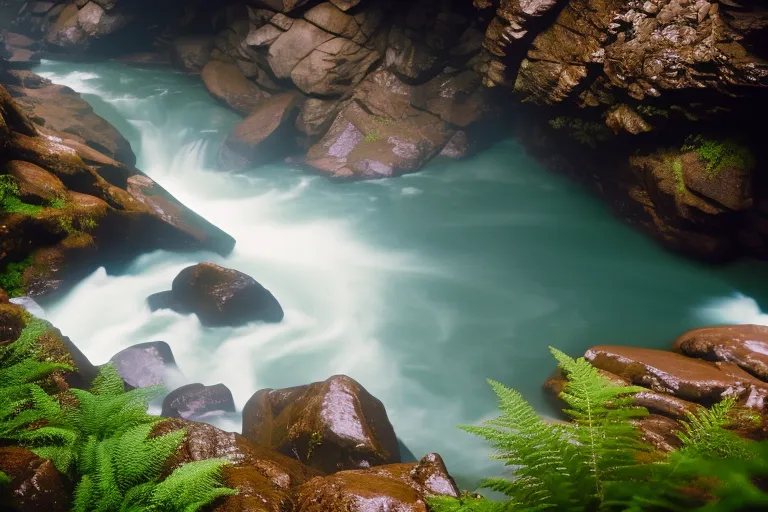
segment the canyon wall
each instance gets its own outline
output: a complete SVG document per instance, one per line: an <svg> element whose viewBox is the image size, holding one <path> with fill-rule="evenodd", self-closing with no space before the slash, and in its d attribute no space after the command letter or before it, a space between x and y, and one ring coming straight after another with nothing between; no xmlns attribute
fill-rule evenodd
<svg viewBox="0 0 768 512"><path fill-rule="evenodd" d="M511 122L525 146L547 165L573 176L606 198L623 218L648 230L669 247L711 260L768 255L766 185L760 169L767 165L760 134L766 112L768 8L759 0L454 0L424 0L407 4L385 0L254 0L209 4L197 1L72 0L61 2L10 2L14 12L0 26L30 36L33 48L11 47L13 61L34 61L37 51L82 58L120 57L142 62L168 62L191 74L199 74L212 95L244 116L220 150L221 168L240 171L276 158L290 157L313 171L338 179L381 178L419 170L435 156L462 158L479 143L506 135L503 128Z"/></svg>

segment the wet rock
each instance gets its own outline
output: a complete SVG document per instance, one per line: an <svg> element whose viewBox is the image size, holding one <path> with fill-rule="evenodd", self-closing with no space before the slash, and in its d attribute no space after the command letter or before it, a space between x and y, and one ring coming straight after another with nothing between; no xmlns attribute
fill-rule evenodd
<svg viewBox="0 0 768 512"><path fill-rule="evenodd" d="M466 127L478 121L487 111L489 107L486 98L485 90L482 85L480 75L470 69L454 73L444 72L422 85L413 88L410 97L411 103L417 108L426 110L439 117L445 122L462 127Z"/></svg>
<svg viewBox="0 0 768 512"><path fill-rule="evenodd" d="M309 98L302 104L299 115L296 120L296 126L297 130L311 137L315 137L324 134L330 127L334 119L337 115L340 104L339 100L329 99Z"/></svg>
<svg viewBox="0 0 768 512"><path fill-rule="evenodd" d="M243 409L243 434L252 441L272 448L284 454L329 473L345 469L364 468L385 464L399 462L400 458L397 440L382 403L370 394L357 382L347 376L334 376L325 381L297 387L278 390L267 389L256 392Z"/></svg>
<svg viewBox="0 0 768 512"><path fill-rule="evenodd" d="M231 391L224 384L218 384L211 386L196 383L183 386L169 393L163 401L161 416L172 418L181 418L196 421L200 421L206 418L236 411Z"/></svg>
<svg viewBox="0 0 768 512"><path fill-rule="evenodd" d="M300 510L307 512L331 512L340 511L361 512L371 510L395 510L405 512L424 512L428 510L425 500L426 496L439 494L457 497L459 493L455 483L448 473L440 456L436 454L429 454L416 464L394 464L363 470L343 471L327 477L318 477L301 486L298 490L298 501Z"/></svg>
<svg viewBox="0 0 768 512"><path fill-rule="evenodd" d="M598 368L605 370L627 379L633 384L644 386L654 391L670 394L682 399L707 405L714 403L728 397L735 397L744 405L751 408L762 409L768 392L768 384L755 378L731 363L712 363L670 352L632 347L598 346L587 351L585 358Z"/></svg>
<svg viewBox="0 0 768 512"><path fill-rule="evenodd" d="M682 427L679 422L664 416L656 415L651 415L634 421L641 434L641 438L652 445L658 450L664 452L671 452L680 448L682 444L677 434Z"/></svg>
<svg viewBox="0 0 768 512"><path fill-rule="evenodd" d="M62 182L55 176L38 166L24 161L15 160L7 163L6 168L9 174L15 178L19 188L19 195L22 200L28 203L37 204L41 204L58 199L62 199L68 197L68 191Z"/></svg>
<svg viewBox="0 0 768 512"><path fill-rule="evenodd" d="M166 463L164 473L169 474L178 467L189 462L214 458L225 458L234 465L224 470L223 479L225 485L238 491L238 495L225 498L216 503L215 512L239 512L243 511L278 512L285 510L293 510L295 505L294 493L296 488L320 473L300 463L265 447L250 442L239 434L223 431L210 425L178 419L172 419L161 422L155 426L150 436L156 436L182 429L186 430L186 436L178 450Z"/></svg>
<svg viewBox="0 0 768 512"><path fill-rule="evenodd" d="M155 305L166 304L176 311L182 313L195 313L204 325L215 326L236 326L255 321L280 322L284 316L280 305L271 293L252 278L238 271L221 267L212 263L202 263L183 269L173 281L171 295L154 296L151 302Z"/></svg>
<svg viewBox="0 0 768 512"><path fill-rule="evenodd" d="M689 331L676 340L673 349L688 356L701 358L710 361L719 361L736 364L745 370L763 380L768 380L768 327L760 325L734 325L702 328Z"/></svg>
<svg viewBox="0 0 768 512"><path fill-rule="evenodd" d="M38 512L44 510L48 512L65 512L69 510L71 498L65 480L50 460L40 458L28 449L19 447L0 447L0 470L11 479L10 485L0 488L0 504L17 512Z"/></svg>
<svg viewBox="0 0 768 512"><path fill-rule="evenodd" d="M252 82L247 79L237 65L223 62L218 60L211 60L202 70L201 77L206 87L212 96L226 104L243 115L248 115L256 108L258 104L268 98L269 94L263 91Z"/></svg>
<svg viewBox="0 0 768 512"><path fill-rule="evenodd" d="M20 306L27 312L32 315L36 317L41 319L45 319L45 311L33 298L26 296L20 297L15 297L9 300L10 303Z"/></svg>
<svg viewBox="0 0 768 512"><path fill-rule="evenodd" d="M166 383L168 371L177 371L176 363L170 347L166 342L156 341L134 345L115 354L110 360L116 367L123 380L129 385L135 388L142 388Z"/></svg>
<svg viewBox="0 0 768 512"><path fill-rule="evenodd" d="M206 65L211 60L211 53L214 47L214 39L209 36L188 36L174 40L171 50L172 62L178 68L188 73L200 73Z"/></svg>
<svg viewBox="0 0 768 512"><path fill-rule="evenodd" d="M236 126L224 142L220 153L219 160L223 168L231 170L241 170L250 166L256 166L285 155L290 151L290 144L286 144L285 140L290 140L296 117L296 110L300 107L301 95L294 92L288 92L275 95L259 104L248 117Z"/></svg>
<svg viewBox="0 0 768 512"><path fill-rule="evenodd" d="M20 336L21 332L25 325L24 314L24 309L9 303L8 297L6 293L2 291L2 300L0 300L0 344L4 345L15 340Z"/></svg>
<svg viewBox="0 0 768 512"><path fill-rule="evenodd" d="M462 131L457 131L440 152L440 155L453 159L459 159L464 157L470 152L470 144L466 132Z"/></svg>

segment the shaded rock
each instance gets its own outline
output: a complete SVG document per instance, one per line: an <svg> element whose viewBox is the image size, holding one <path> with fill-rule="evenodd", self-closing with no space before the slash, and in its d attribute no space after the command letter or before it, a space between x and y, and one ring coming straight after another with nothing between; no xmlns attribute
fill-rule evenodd
<svg viewBox="0 0 768 512"><path fill-rule="evenodd" d="M177 67L189 73L200 73L206 65L211 60L211 53L214 47L214 41L212 37L208 36L190 36L175 39L171 47L171 55L172 63Z"/></svg>
<svg viewBox="0 0 768 512"><path fill-rule="evenodd" d="M768 392L768 384L757 379L730 363L712 363L670 352L632 347L598 346L586 351L585 358L598 368L605 370L627 379L633 384L648 387L654 391L670 394L686 400L708 405L729 397L737 398L744 405L751 408L762 409Z"/></svg>
<svg viewBox="0 0 768 512"><path fill-rule="evenodd" d="M400 458L397 440L382 403L370 394L357 382L347 376L334 376L325 381L297 387L278 390L267 389L259 391L250 398L243 410L243 435L252 441L271 448L329 473L344 469L363 468L397 462Z"/></svg>
<svg viewBox="0 0 768 512"><path fill-rule="evenodd" d="M183 269L174 280L172 285L171 296L163 295L153 298L153 305L166 304L179 313L195 313L204 325L215 326L236 326L255 321L280 322L283 317L282 308L272 294L252 278L238 271L221 267L212 263L203 263Z"/></svg>
<svg viewBox="0 0 768 512"><path fill-rule="evenodd" d="M684 334L675 341L673 349L688 356L701 358L710 361L719 361L736 364L745 370L763 380L768 380L768 327L760 325L734 325L702 328L693 330Z"/></svg>
<svg viewBox="0 0 768 512"><path fill-rule="evenodd" d="M165 464L164 475L169 474L178 467L189 462L214 458L224 458L231 462L234 467L226 468L223 475L223 484L237 490L239 494L217 501L214 512L264 511L275 512L294 509L294 489L319 474L319 472L272 450L257 444L251 443L239 434L226 432L207 424L192 422L181 419L171 419L156 424L150 437L184 429L187 435L176 453Z"/></svg>
<svg viewBox="0 0 768 512"><path fill-rule="evenodd" d="M457 131L440 152L440 155L453 159L459 159L464 157L470 152L470 144L466 132L462 131Z"/></svg>
<svg viewBox="0 0 768 512"><path fill-rule="evenodd" d="M272 96L259 104L248 117L236 126L224 142L219 157L220 164L226 169L233 170L240 170L250 166L260 165L287 153L290 149L290 145L285 142L290 137L296 117L296 109L300 106L301 96L294 92L287 92Z"/></svg>
<svg viewBox="0 0 768 512"><path fill-rule="evenodd" d="M486 98L486 94L481 82L481 77L475 71L466 70L454 74L447 72L442 73L424 84L413 88L410 97L411 103L417 108L426 110L439 117L445 122L462 127L466 127L478 121L487 111L489 107Z"/></svg>
<svg viewBox="0 0 768 512"><path fill-rule="evenodd" d="M440 456L436 454L429 454L416 464L394 464L363 470L344 471L325 477L318 477L309 481L298 489L298 500L300 510L308 512L331 512L340 511L361 512L371 510L389 510L405 512L415 511L424 512L428 510L425 500L427 496L439 494L458 497L459 493L455 483L448 473Z"/></svg>
<svg viewBox="0 0 768 512"><path fill-rule="evenodd" d="M606 125L614 131L614 133L618 133L623 130L634 135L645 132L651 131L651 126L632 108L625 104L620 104L610 110L607 115L606 120Z"/></svg>
<svg viewBox="0 0 768 512"><path fill-rule="evenodd" d="M276 11L280 13L285 13L302 6L310 0L262 0L261 3L271 10Z"/></svg>
<svg viewBox="0 0 768 512"><path fill-rule="evenodd" d="M181 418L189 420L201 420L209 416L236 411L231 391L223 384L208 386L198 383L186 385L176 389L168 394L163 401L161 416L173 418Z"/></svg>
<svg viewBox="0 0 768 512"><path fill-rule="evenodd" d="M289 78L295 67L317 47L333 38L333 35L302 19L294 22L288 31L280 35L269 47L268 61L271 68L277 78Z"/></svg>
<svg viewBox="0 0 768 512"><path fill-rule="evenodd" d="M10 303L7 295L3 290L0 302L0 344L4 345L17 339L20 335L25 325L24 314L24 309Z"/></svg>
<svg viewBox="0 0 768 512"><path fill-rule="evenodd" d="M19 194L22 200L28 203L36 204L40 204L58 199L67 198L68 192L61 180L45 170L31 163L17 160L7 162L6 167L9 174L15 178L19 188Z"/></svg>
<svg viewBox="0 0 768 512"><path fill-rule="evenodd" d="M88 35L78 23L78 17L79 11L76 4L70 2L60 14L55 22L48 31L46 35L46 40L49 44L60 47L74 47L84 43L88 40Z"/></svg>
<svg viewBox="0 0 768 512"><path fill-rule="evenodd" d="M329 128L337 114L341 103L337 100L331 99L307 98L303 103L296 121L296 129L301 132L311 137L315 137L324 134Z"/></svg>
<svg viewBox="0 0 768 512"><path fill-rule="evenodd" d="M662 452L671 452L680 448L682 444L680 439L676 434L683 428L679 422L667 417L653 414L633 421L640 431L641 437L645 442L649 443Z"/></svg>
<svg viewBox="0 0 768 512"><path fill-rule="evenodd" d="M329 2L323 2L304 12L304 19L328 32L350 39L356 35L359 29L356 21L354 17L345 13Z"/></svg>
<svg viewBox="0 0 768 512"><path fill-rule="evenodd" d="M79 10L77 17L78 24L88 36L99 38L115 32L132 20L132 17L121 12L109 13L101 6L97 3L92 1L87 3L83 8Z"/></svg>
<svg viewBox="0 0 768 512"><path fill-rule="evenodd" d="M329 0L332 4L343 11L346 11L358 5L361 0Z"/></svg>
<svg viewBox="0 0 768 512"><path fill-rule="evenodd" d="M71 498L65 480L50 460L40 458L28 449L19 447L0 447L0 470L11 479L10 485L0 488L0 504L17 512L38 512L44 510L48 512L65 512L69 510Z"/></svg>
<svg viewBox="0 0 768 512"><path fill-rule="evenodd" d="M233 109L244 115L250 114L260 102L268 98L269 94L263 91L257 86L246 78L241 70L234 64L225 63L217 60L211 60L202 70L201 77L206 87L212 96L228 105Z"/></svg>
<svg viewBox="0 0 768 512"><path fill-rule="evenodd" d="M116 367L123 380L129 385L135 388L142 388L165 383L168 371L177 369L175 360L170 347L166 342L156 341L134 345L115 354L110 360Z"/></svg>
<svg viewBox="0 0 768 512"><path fill-rule="evenodd" d="M336 37L319 45L292 69L290 77L299 89L306 94L328 97L333 96L340 97L363 80L370 68L376 64L381 56L375 51L364 47L353 41L340 37Z"/></svg>
<svg viewBox="0 0 768 512"><path fill-rule="evenodd" d="M266 47L272 44L284 31L271 24L267 24L250 31L244 42L247 46L254 48Z"/></svg>

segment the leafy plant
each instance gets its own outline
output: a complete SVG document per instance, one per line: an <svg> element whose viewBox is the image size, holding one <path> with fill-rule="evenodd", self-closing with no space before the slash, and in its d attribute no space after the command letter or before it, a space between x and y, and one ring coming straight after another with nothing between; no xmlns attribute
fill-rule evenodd
<svg viewBox="0 0 768 512"><path fill-rule="evenodd" d="M685 186L683 167L682 161L680 158L676 158L672 161L671 165L675 181L676 189L677 193L681 194L686 191L686 184Z"/></svg>
<svg viewBox="0 0 768 512"><path fill-rule="evenodd" d="M718 140L710 139L700 135L690 139L682 148L683 151L695 151L701 159L705 162L707 175L711 179L715 178L723 170L729 168L734 168L749 171L755 167L756 163L755 158L749 148L732 139Z"/></svg>
<svg viewBox="0 0 768 512"><path fill-rule="evenodd" d="M20 192L16 181L11 175L0 175L0 212L9 213L14 213L33 216L41 212L43 208L40 206L29 204L22 201L19 197Z"/></svg>
<svg viewBox="0 0 768 512"><path fill-rule="evenodd" d="M596 147L600 142L604 142L610 139L611 133L604 123L588 121L578 118L561 116L549 121L549 125L556 130L563 130L567 132L570 137L582 144L592 147Z"/></svg>
<svg viewBox="0 0 768 512"><path fill-rule="evenodd" d="M19 262L14 262L8 263L0 274L0 288L4 289L10 297L17 297L25 295L24 280L24 273L26 269L33 265L34 257L35 256L31 255Z"/></svg>
<svg viewBox="0 0 768 512"><path fill-rule="evenodd" d="M321 432L312 432L309 440L306 460L310 461L315 449L320 446L323 442L323 436Z"/></svg>

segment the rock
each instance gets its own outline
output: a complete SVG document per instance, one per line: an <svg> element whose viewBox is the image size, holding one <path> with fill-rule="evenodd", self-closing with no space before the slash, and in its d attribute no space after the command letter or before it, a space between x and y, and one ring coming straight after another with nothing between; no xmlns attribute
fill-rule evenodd
<svg viewBox="0 0 768 512"><path fill-rule="evenodd" d="M87 41L88 36L78 23L78 17L79 11L76 4L70 2L60 14L56 21L49 30L46 36L47 43L62 48L74 47L81 45Z"/></svg>
<svg viewBox="0 0 768 512"><path fill-rule="evenodd" d="M470 69L453 74L444 72L422 85L413 88L410 95L410 101L417 108L426 110L439 117L446 122L464 128L480 120L489 108L480 75Z"/></svg>
<svg viewBox="0 0 768 512"><path fill-rule="evenodd" d="M357 382L347 376L334 376L325 381L297 387L278 390L267 389L259 391L250 398L243 410L243 435L250 440L278 451L329 473L345 469L366 468L400 461L399 449L396 437L383 405Z"/></svg>
<svg viewBox="0 0 768 512"><path fill-rule="evenodd" d="M167 383L167 375L169 371L177 371L176 363L170 347L167 343L160 341L151 342L138 344L125 349L114 355L110 360L116 367L123 380L129 385L135 388L142 388Z"/></svg>
<svg viewBox="0 0 768 512"><path fill-rule="evenodd" d="M674 344L674 350L688 356L701 358L710 361L718 361L736 364L750 373L763 380L768 380L768 327L760 325L734 325L702 328L689 331L676 340Z"/></svg>
<svg viewBox="0 0 768 512"><path fill-rule="evenodd" d="M280 13L284 13L289 12L307 3L309 0L262 0L261 3L263 3L267 8Z"/></svg>
<svg viewBox="0 0 768 512"><path fill-rule="evenodd" d="M680 448L682 444L677 434L682 428L679 422L664 416L652 415L634 421L640 432L642 440L652 445L658 450L664 452L671 452Z"/></svg>
<svg viewBox="0 0 768 512"><path fill-rule="evenodd" d="M330 33L349 39L355 36L359 30L358 25L354 17L345 13L329 2L322 2L304 13L304 19Z"/></svg>
<svg viewBox="0 0 768 512"><path fill-rule="evenodd" d="M188 73L200 73L206 65L211 60L211 53L214 47L214 41L212 37L208 36L189 36L178 38L174 41L171 47L171 55L172 63L178 68Z"/></svg>
<svg viewBox="0 0 768 512"><path fill-rule="evenodd" d="M28 203L37 204L41 204L52 201L56 199L62 199L68 197L68 191L62 182L55 176L43 169L31 163L17 160L7 162L6 167L9 174L15 178L19 188L19 195L22 200Z"/></svg>
<svg viewBox="0 0 768 512"><path fill-rule="evenodd" d="M324 134L330 127L334 119L337 115L340 104L339 100L330 100L315 98L307 98L302 104L299 115L296 120L296 126L297 130L311 137L315 137Z"/></svg>
<svg viewBox="0 0 768 512"><path fill-rule="evenodd" d="M0 503L16 512L65 512L69 510L71 498L65 480L50 460L40 458L28 449L19 447L0 447L0 470L8 476L11 480L10 484L0 489Z"/></svg>
<svg viewBox="0 0 768 512"><path fill-rule="evenodd" d="M0 303L0 342L4 345L17 339L20 335L25 325L24 313L24 309L9 303L7 294L3 291Z"/></svg>
<svg viewBox="0 0 768 512"><path fill-rule="evenodd" d="M291 79L301 91L308 95L313 95L325 97L340 97L361 82L368 72L379 60L380 56L376 51L363 47L357 43L341 37L336 37L319 45L293 68L290 75Z"/></svg>
<svg viewBox="0 0 768 512"><path fill-rule="evenodd" d="M470 144L466 132L462 131L457 131L440 152L440 155L453 159L460 159L466 156L470 150Z"/></svg>
<svg viewBox="0 0 768 512"><path fill-rule="evenodd" d="M27 312L32 315L36 317L41 319L45 319L45 311L33 298L26 296L20 297L15 297L9 300L10 303L20 306Z"/></svg>
<svg viewBox="0 0 768 512"><path fill-rule="evenodd" d="M614 133L620 133L622 130L634 135L645 132L651 131L651 126L632 108L625 104L620 104L610 110L607 115L606 120L606 125L613 130Z"/></svg>
<svg viewBox="0 0 768 512"><path fill-rule="evenodd" d="M347 11L352 8L358 5L361 0L330 0L330 4L331 3L338 8L343 11Z"/></svg>
<svg viewBox="0 0 768 512"><path fill-rule="evenodd" d="M235 406L231 391L224 384L218 384L211 386L196 383L183 386L169 393L163 401L161 416L172 418L181 418L189 420L199 421L211 416L219 415L223 413L235 412Z"/></svg>
<svg viewBox="0 0 768 512"><path fill-rule="evenodd" d="M280 35L269 47L268 60L270 66L276 77L281 78L289 78L294 68L317 47L333 38L333 35L304 20L300 19L295 21L287 32Z"/></svg>
<svg viewBox="0 0 768 512"><path fill-rule="evenodd" d="M753 377L732 363L712 363L683 356L679 354L657 350L630 347L598 346L588 350L585 356L594 366L627 379L633 384L649 387L653 391L670 394L682 399L708 405L729 397L737 398L744 406L762 410L768 390L768 384Z"/></svg>
<svg viewBox="0 0 768 512"><path fill-rule="evenodd" d="M253 48L266 47L272 44L283 32L282 30L271 24L267 24L251 31L244 42L246 45Z"/></svg>
<svg viewBox="0 0 768 512"><path fill-rule="evenodd" d="M251 166L257 166L289 153L291 146L285 142L291 138L296 116L296 110L300 106L301 96L294 92L286 92L271 97L258 105L254 111L244 120L236 126L224 142L220 153L219 160L222 167L229 170L241 170Z"/></svg>
<svg viewBox="0 0 768 512"><path fill-rule="evenodd" d="M427 512L425 497L433 495L444 495L459 497L459 492L455 483L448 473L440 456L436 454L429 454L416 464L395 464L364 470L343 471L326 477L317 477L298 488L298 497L299 509L305 512L362 512L370 510L388 510L406 512Z"/></svg>
<svg viewBox="0 0 768 512"><path fill-rule="evenodd" d="M252 321L279 322L284 318L282 308L272 294L252 278L238 271L221 267L212 263L203 263L183 269L174 280L172 285L171 296L161 296L172 309L182 313L195 313L204 325L215 326L238 326ZM153 302L159 304L156 297Z"/></svg>
<svg viewBox="0 0 768 512"><path fill-rule="evenodd" d="M202 70L201 77L206 87L212 96L226 104L243 115L248 115L256 108L258 104L268 98L269 94L263 91L245 77L242 71L235 65L212 59Z"/></svg>
<svg viewBox="0 0 768 512"><path fill-rule="evenodd" d="M225 458L234 465L225 469L223 475L223 484L237 490L239 494L217 502L214 512L231 512L258 511L279 512L283 510L295 510L294 489L320 473L285 456L259 445L251 443L239 434L226 432L210 425L192 422L181 419L170 419L157 424L150 435L152 437L182 429L186 430L186 436L180 447L165 465L164 474L169 474L178 467L189 462L214 458Z"/></svg>
<svg viewBox="0 0 768 512"><path fill-rule="evenodd" d="M114 33L133 19L121 13L110 14L101 6L97 3L92 1L86 4L78 13L77 18L79 25L88 36L99 38Z"/></svg>

